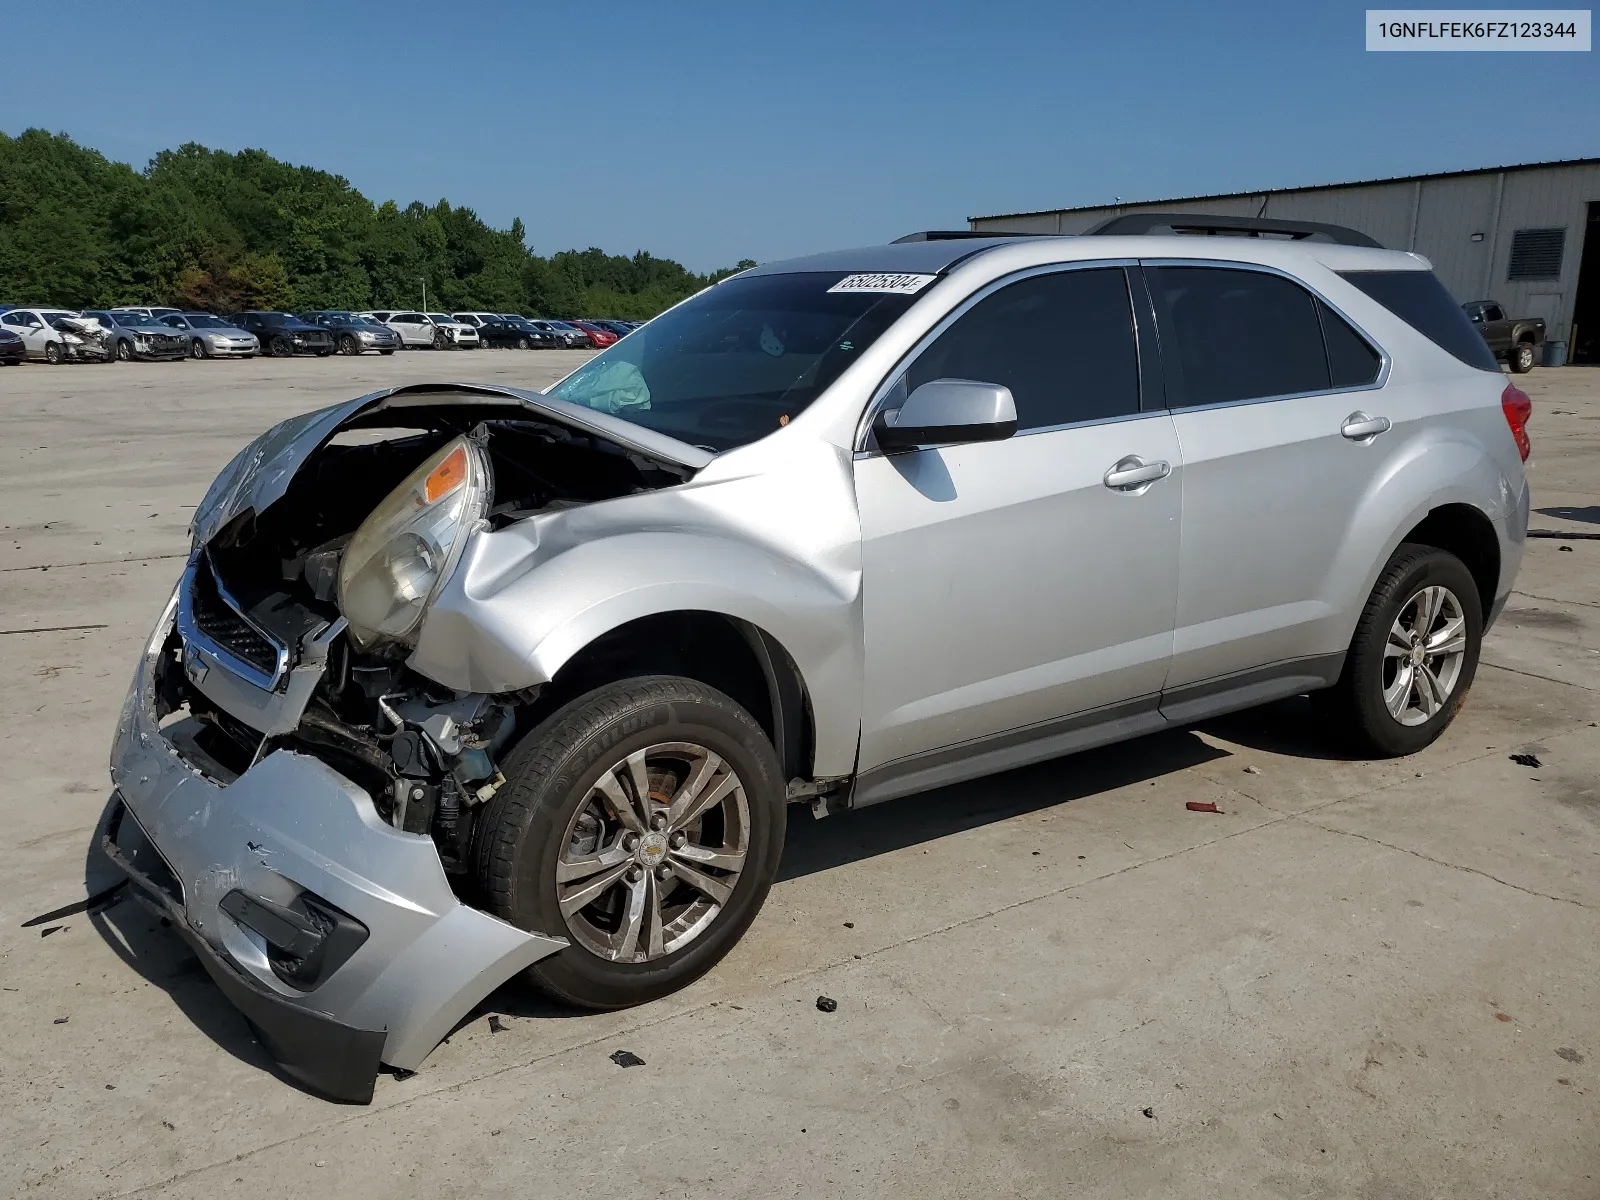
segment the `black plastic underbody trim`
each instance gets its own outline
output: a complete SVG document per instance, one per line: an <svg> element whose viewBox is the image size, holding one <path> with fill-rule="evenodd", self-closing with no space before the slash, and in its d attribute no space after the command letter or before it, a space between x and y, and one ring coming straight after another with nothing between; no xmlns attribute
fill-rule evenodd
<svg viewBox="0 0 1600 1200"><path fill-rule="evenodd" d="M255 1030L264 1048L284 1073L317 1095L343 1103L370 1104L387 1032L360 1029L291 1002L243 975L190 926L183 909L132 863L115 842L116 831L126 805L120 800L101 842L106 855L127 874L139 899L165 917L198 957L212 979Z"/></svg>

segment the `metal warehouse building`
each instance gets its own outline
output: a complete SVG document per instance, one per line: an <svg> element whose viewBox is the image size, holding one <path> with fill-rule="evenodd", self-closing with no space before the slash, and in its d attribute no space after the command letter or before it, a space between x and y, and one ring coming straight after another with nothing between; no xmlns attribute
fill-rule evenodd
<svg viewBox="0 0 1600 1200"><path fill-rule="evenodd" d="M1566 343L1571 362L1600 363L1600 157L1349 183L970 218L973 231L1077 234L1110 217L1135 212L1160 212L1320 221L1356 228L1389 247L1415 251L1427 257L1444 283L1459 300L1493 299L1511 315L1543 317L1549 340Z"/></svg>

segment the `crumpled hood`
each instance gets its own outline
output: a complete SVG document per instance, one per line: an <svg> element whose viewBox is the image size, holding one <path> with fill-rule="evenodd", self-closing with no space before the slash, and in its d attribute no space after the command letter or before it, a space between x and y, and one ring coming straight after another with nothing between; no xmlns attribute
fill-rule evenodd
<svg viewBox="0 0 1600 1200"><path fill-rule="evenodd" d="M530 390L483 384L424 384L385 389L347 402L287 419L253 440L219 473L196 510L191 529L197 541L206 542L235 517L251 508L258 514L284 495L299 469L336 431L363 415L386 408L495 403L525 409L531 415L595 435L673 468L697 473L715 456L710 452L628 422Z"/></svg>

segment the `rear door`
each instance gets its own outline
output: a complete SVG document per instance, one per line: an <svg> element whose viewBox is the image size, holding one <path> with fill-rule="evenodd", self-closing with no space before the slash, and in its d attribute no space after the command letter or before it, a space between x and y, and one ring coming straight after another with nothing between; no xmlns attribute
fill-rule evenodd
<svg viewBox="0 0 1600 1200"><path fill-rule="evenodd" d="M961 746L959 757L1018 746L1066 732L1062 719L1134 703L1152 717L1170 656L1177 583L1180 465L1172 418L1141 405L1139 346L1124 265L1051 268L992 286L968 302L917 352L883 402L893 408L915 387L936 378L964 378L1008 386L1018 407L1019 431L1008 440L857 457L855 472L862 536L865 673L860 768L914 770L919 755ZM1143 484L1113 486L1107 474L1137 462L1150 469Z"/></svg>
<svg viewBox="0 0 1600 1200"><path fill-rule="evenodd" d="M1350 567L1341 557L1368 491L1400 439L1388 432L1382 356L1370 339L1299 282L1263 268L1170 262L1144 264L1158 316L1168 398L1183 454L1182 525L1176 630L1164 712L1182 719L1181 702L1250 682L1243 673L1283 679L1324 669L1326 656L1342 653L1349 632L1343 611Z"/></svg>
<svg viewBox="0 0 1600 1200"><path fill-rule="evenodd" d="M404 312L397 313L387 322L393 330L399 334L403 342L408 345L431 344L433 339L433 328L421 313Z"/></svg>

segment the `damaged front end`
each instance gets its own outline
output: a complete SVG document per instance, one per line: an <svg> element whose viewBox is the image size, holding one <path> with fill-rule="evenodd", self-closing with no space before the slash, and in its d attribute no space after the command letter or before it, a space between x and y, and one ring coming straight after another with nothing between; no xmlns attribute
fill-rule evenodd
<svg viewBox="0 0 1600 1200"><path fill-rule="evenodd" d="M286 422L253 443L220 476L196 514L194 546L176 591L146 649L122 714L111 762L117 798L102 842L151 905L170 917L288 1074L335 1100L366 1102L380 1063L411 1070L491 990L567 942L545 932L519 930L462 900L475 822L502 782L498 757L526 727L536 693L490 694L455 691L416 671L408 660L429 605L473 537L526 516L680 482L704 462L627 433L619 423L509 388L401 388Z"/></svg>
<svg viewBox="0 0 1600 1200"><path fill-rule="evenodd" d="M67 317L54 320L51 326L60 334L64 355L68 360L106 362L115 358L115 346L110 332L96 318L82 317Z"/></svg>

